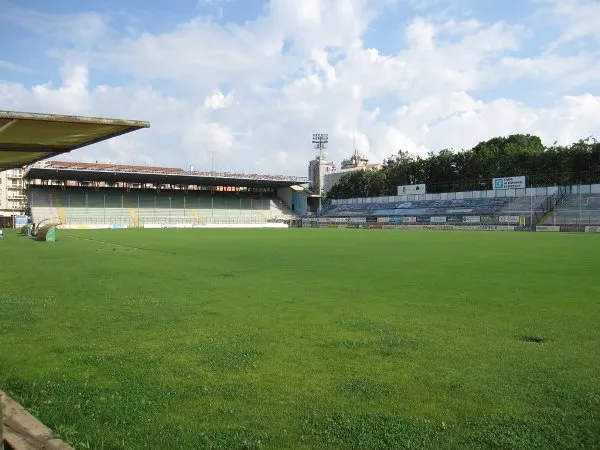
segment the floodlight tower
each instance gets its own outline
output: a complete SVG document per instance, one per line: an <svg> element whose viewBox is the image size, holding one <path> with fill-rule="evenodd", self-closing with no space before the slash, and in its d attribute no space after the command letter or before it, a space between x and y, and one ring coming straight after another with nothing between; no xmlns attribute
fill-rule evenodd
<svg viewBox="0 0 600 450"><path fill-rule="evenodd" d="M324 181L325 174L331 173L335 168L333 163L325 160L324 150L327 148L328 140L328 134L324 133L314 133L312 136L312 142L313 146L318 152L318 153L315 159L309 162L309 179L314 192L318 193L319 195L323 195Z"/></svg>
<svg viewBox="0 0 600 450"><path fill-rule="evenodd" d="M312 142L315 149L319 151L318 158L320 159L324 159L324 151L327 147L328 141L328 133L313 133L312 138Z"/></svg>

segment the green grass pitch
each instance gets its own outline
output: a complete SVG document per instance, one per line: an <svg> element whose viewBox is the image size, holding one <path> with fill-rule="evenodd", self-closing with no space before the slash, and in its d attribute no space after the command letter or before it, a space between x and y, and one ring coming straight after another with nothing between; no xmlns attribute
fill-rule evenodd
<svg viewBox="0 0 600 450"><path fill-rule="evenodd" d="M313 229L282 230L153 230L59 231L57 243L40 243L9 232L0 243L0 386L74 446L97 448L366 448L599 448L600 440L600 234ZM543 343L523 342L523 337L543 339Z"/></svg>

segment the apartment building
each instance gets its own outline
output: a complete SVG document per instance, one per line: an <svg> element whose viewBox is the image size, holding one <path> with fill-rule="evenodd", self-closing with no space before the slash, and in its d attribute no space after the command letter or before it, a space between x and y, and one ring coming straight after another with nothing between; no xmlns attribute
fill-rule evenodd
<svg viewBox="0 0 600 450"><path fill-rule="evenodd" d="M24 169L18 168L5 171L0 172L0 226L6 226L13 223L13 217L25 215L26 209L26 196L24 176Z"/></svg>

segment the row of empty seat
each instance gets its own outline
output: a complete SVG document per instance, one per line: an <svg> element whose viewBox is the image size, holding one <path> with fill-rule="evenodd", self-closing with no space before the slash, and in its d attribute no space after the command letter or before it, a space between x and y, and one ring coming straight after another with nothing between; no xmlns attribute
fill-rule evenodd
<svg viewBox="0 0 600 450"><path fill-rule="evenodd" d="M509 203L508 198L493 198L489 199L466 199L444 200L416 201L397 202L387 203L374 203L352 204L331 205L323 209L321 215L325 217L350 217L373 216L419 216L442 215L491 215L500 213Z"/></svg>
<svg viewBox="0 0 600 450"><path fill-rule="evenodd" d="M574 194L568 194L558 204L553 213L546 218L545 223L550 224L571 225L575 224L580 225L600 225L600 194L584 194L580 195Z"/></svg>
<svg viewBox="0 0 600 450"><path fill-rule="evenodd" d="M157 194L153 192L131 192L112 190L97 191L91 190L42 188L36 187L29 190L29 203L32 216L36 222L46 219L59 223L70 224L125 224L132 226L154 223L228 223L263 222L271 220L292 218L293 214L280 199L271 197L256 198L225 194L212 196L203 192L190 192L186 193L164 192Z"/></svg>
<svg viewBox="0 0 600 450"><path fill-rule="evenodd" d="M600 194L571 194L561 197L552 197L548 195L504 198L414 201L379 203L364 203L329 205L322 210L321 217L357 217L374 216L383 217L406 216L426 217L431 216L501 216L506 215L532 217L539 219L544 218L544 223L566 225L574 224L585 225L600 225Z"/></svg>

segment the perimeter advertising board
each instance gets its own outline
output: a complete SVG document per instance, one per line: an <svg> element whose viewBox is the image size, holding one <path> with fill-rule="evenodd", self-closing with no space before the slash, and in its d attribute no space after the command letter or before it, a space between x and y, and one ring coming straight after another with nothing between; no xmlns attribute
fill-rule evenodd
<svg viewBox="0 0 600 450"><path fill-rule="evenodd" d="M16 216L15 219L15 228L20 228L27 224L29 221L29 216Z"/></svg>
<svg viewBox="0 0 600 450"><path fill-rule="evenodd" d="M501 215L503 216L499 216L499 222L502 223L512 223L519 224L520 222L520 216L515 216Z"/></svg>
<svg viewBox="0 0 600 450"><path fill-rule="evenodd" d="M492 189L496 190L517 189L522 189L526 188L526 176L515 176L517 177L512 177L494 178L492 181Z"/></svg>
<svg viewBox="0 0 600 450"><path fill-rule="evenodd" d="M559 232L560 230L560 226L536 226L536 231L541 232Z"/></svg>
<svg viewBox="0 0 600 450"><path fill-rule="evenodd" d="M430 222L433 223L445 223L447 222L447 218L444 216L435 216L430 218Z"/></svg>

